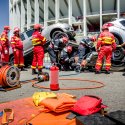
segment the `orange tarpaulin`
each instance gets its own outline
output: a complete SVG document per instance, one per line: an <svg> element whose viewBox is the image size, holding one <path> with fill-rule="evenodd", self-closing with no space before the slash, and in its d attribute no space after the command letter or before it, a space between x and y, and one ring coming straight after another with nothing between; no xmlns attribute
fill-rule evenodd
<svg viewBox="0 0 125 125"><path fill-rule="evenodd" d="M70 112L58 113L59 114L52 112L54 113L41 113L37 116L28 122L29 123L31 123L33 125L76 125L76 123L75 119L69 120L70 119L66 119L66 117L69 113Z"/></svg>
<svg viewBox="0 0 125 125"><path fill-rule="evenodd" d="M31 120L32 123L33 121L33 125L70 125L75 125L75 120L69 120L64 117L67 116L68 112L66 113L61 113L63 114L51 112L51 113L46 113L40 112L45 110L45 112L48 111L50 112L51 111L60 112L68 110L73 106L76 101L76 100L73 99L71 95L65 94L59 94L58 97L58 101L46 100L42 103L46 105L43 105L36 107L33 102L32 98L29 98L21 99L13 101L0 104L0 112L4 110L5 109L12 109L14 113L14 121L8 124L11 125L25 125L26 122L30 120ZM2 120L2 115L0 118L0 125ZM48 107L44 107L48 105ZM42 124L41 124L41 120L42 120ZM48 104L50 103L51 105ZM38 120L39 118L39 122ZM50 122L49 120L50 118ZM59 122L60 120L60 124ZM68 96L65 96L66 95ZM51 123L52 121L52 124ZM65 123L62 123L63 122Z"/></svg>
<svg viewBox="0 0 125 125"><path fill-rule="evenodd" d="M13 109L14 113L14 121L8 124L11 125L25 125L22 123L24 123L28 120L35 116L35 115L39 113L39 109L42 107L37 108L34 104L32 100L32 98L24 98L26 99L21 99L5 103L0 104L0 112L7 108L9 109ZM0 119L0 123L1 125L2 118L1 116Z"/></svg>

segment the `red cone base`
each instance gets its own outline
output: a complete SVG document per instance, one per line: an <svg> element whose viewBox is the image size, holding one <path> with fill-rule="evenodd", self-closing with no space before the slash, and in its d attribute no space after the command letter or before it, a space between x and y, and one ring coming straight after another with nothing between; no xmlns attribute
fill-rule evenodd
<svg viewBox="0 0 125 125"><path fill-rule="evenodd" d="M59 84L50 84L50 89L54 91L59 90Z"/></svg>

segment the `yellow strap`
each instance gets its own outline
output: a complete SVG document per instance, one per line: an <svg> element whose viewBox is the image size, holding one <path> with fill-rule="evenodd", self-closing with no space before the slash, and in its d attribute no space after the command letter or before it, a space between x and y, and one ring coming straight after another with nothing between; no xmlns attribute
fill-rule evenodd
<svg viewBox="0 0 125 125"><path fill-rule="evenodd" d="M102 38L98 38L98 40L102 40Z"/></svg>
<svg viewBox="0 0 125 125"><path fill-rule="evenodd" d="M107 63L104 65L108 66L111 66L111 63Z"/></svg>
<svg viewBox="0 0 125 125"><path fill-rule="evenodd" d="M7 125L14 120L14 111L11 109L7 108L3 110L2 123L0 124L4 125ZM8 118L7 119L7 114L5 113L10 112L10 114Z"/></svg>
<svg viewBox="0 0 125 125"><path fill-rule="evenodd" d="M18 65L19 64L15 64L13 65L17 67Z"/></svg>
<svg viewBox="0 0 125 125"><path fill-rule="evenodd" d="M35 42L39 40L38 38L34 38L33 37L32 42L36 41Z"/></svg>
<svg viewBox="0 0 125 125"><path fill-rule="evenodd" d="M115 43L115 40L113 40L112 43Z"/></svg>
<svg viewBox="0 0 125 125"><path fill-rule="evenodd" d="M96 65L102 66L102 64L100 63L96 63Z"/></svg>
<svg viewBox="0 0 125 125"><path fill-rule="evenodd" d="M17 42L11 42L11 44L15 44Z"/></svg>
<svg viewBox="0 0 125 125"><path fill-rule="evenodd" d="M46 41L46 38L44 36L43 41Z"/></svg>
<svg viewBox="0 0 125 125"><path fill-rule="evenodd" d="M43 66L38 66L38 68L43 68Z"/></svg>
<svg viewBox="0 0 125 125"><path fill-rule="evenodd" d="M33 46L41 44L41 41L32 43L33 44Z"/></svg>
<svg viewBox="0 0 125 125"><path fill-rule="evenodd" d="M108 44L112 44L112 40L114 40L110 37L103 37L103 43Z"/></svg>
<svg viewBox="0 0 125 125"><path fill-rule="evenodd" d="M22 63L18 65L23 66L25 65Z"/></svg>
<svg viewBox="0 0 125 125"><path fill-rule="evenodd" d="M31 66L32 69L36 69L36 67L35 66Z"/></svg>
<svg viewBox="0 0 125 125"><path fill-rule="evenodd" d="M2 41L6 41L6 38L1 38Z"/></svg>

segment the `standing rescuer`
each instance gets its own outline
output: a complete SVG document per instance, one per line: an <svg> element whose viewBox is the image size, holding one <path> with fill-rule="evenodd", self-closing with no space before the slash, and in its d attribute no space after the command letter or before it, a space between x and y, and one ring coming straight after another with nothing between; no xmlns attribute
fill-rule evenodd
<svg viewBox="0 0 125 125"><path fill-rule="evenodd" d="M43 64L44 54L44 50L43 46L46 42L46 38L45 37L41 35L40 30L41 32L42 26L39 24L35 24L34 27L34 33L32 35L32 45L34 46L33 51L33 59L31 69L32 67L32 74L37 74L36 69L38 66L38 74L41 74L42 72Z"/></svg>
<svg viewBox="0 0 125 125"><path fill-rule="evenodd" d="M0 46L1 50L0 48L1 54L1 61L4 62L9 62L9 43L8 34L10 30L10 27L8 26L4 26L4 30L1 35L0 39L0 43L1 47Z"/></svg>
<svg viewBox="0 0 125 125"><path fill-rule="evenodd" d="M111 33L110 33L107 25L103 25L101 34L99 36L97 44L97 48L96 48L98 53L98 57L95 68L96 70L96 72L94 73L99 74L100 72L100 70L102 66L102 61L105 55L106 59L106 64L105 68L106 70L106 74L110 74L110 70L109 72L111 66L111 62L112 52L116 49L116 45L114 35Z"/></svg>
<svg viewBox="0 0 125 125"><path fill-rule="evenodd" d="M14 57L14 66L19 67L17 68L21 68L21 70L26 70L24 68L24 64L23 49L23 42L21 41L20 34L20 29L17 27L15 27L13 33L14 34L11 38L11 46L13 51Z"/></svg>

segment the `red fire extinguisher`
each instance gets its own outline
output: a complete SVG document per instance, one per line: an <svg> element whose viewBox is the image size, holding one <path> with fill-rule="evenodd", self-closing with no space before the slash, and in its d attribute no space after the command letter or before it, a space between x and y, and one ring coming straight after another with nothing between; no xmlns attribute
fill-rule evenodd
<svg viewBox="0 0 125 125"><path fill-rule="evenodd" d="M59 90L59 82L58 84L59 76L59 68L57 66L53 66L51 67L50 68L50 89L55 91L58 90Z"/></svg>

